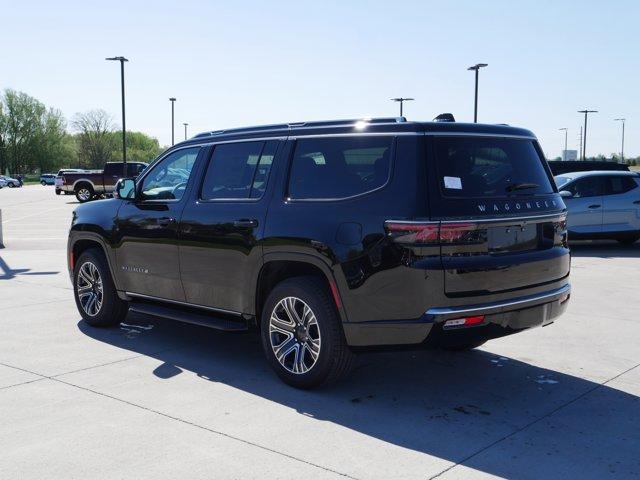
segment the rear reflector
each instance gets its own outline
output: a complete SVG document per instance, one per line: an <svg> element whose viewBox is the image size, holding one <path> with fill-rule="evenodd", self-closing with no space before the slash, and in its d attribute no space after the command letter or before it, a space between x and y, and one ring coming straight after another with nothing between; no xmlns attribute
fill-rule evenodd
<svg viewBox="0 0 640 480"><path fill-rule="evenodd" d="M477 325L483 323L485 319L484 314L479 316L473 316L464 318L456 319L449 320L444 323L444 328L451 327L463 327Z"/></svg>

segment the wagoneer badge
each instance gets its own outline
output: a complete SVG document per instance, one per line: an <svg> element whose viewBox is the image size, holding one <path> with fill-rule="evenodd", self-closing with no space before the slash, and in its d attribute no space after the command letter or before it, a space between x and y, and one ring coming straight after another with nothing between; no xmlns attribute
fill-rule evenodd
<svg viewBox="0 0 640 480"><path fill-rule="evenodd" d="M486 212L488 208L490 212L515 211L529 210L546 208L557 207L558 205L554 199L549 201L545 200L543 201L513 202L514 203L493 203L493 205L481 204L476 205L480 212Z"/></svg>
<svg viewBox="0 0 640 480"><path fill-rule="evenodd" d="M148 274L149 270L146 268L133 266L129 266L123 265L122 268L123 271L131 272L136 273Z"/></svg>

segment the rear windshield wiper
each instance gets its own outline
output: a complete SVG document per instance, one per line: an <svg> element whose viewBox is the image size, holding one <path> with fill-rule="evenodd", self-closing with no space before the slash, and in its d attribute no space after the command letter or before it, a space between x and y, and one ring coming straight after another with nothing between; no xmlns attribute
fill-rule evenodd
<svg viewBox="0 0 640 480"><path fill-rule="evenodd" d="M523 182L524 183L519 183L507 186L506 189L507 192L512 192L518 190L523 190L535 188L541 186L535 183L531 183Z"/></svg>

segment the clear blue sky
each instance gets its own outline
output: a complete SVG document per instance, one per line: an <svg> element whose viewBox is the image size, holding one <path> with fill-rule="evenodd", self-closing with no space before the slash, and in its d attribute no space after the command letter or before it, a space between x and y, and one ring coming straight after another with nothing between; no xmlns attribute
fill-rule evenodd
<svg viewBox="0 0 640 480"><path fill-rule="evenodd" d="M481 61L490 65L481 71L479 121L527 126L537 134L549 158L559 155L564 140L558 127L569 127L569 147L577 148L577 134L583 118L575 111L587 107L601 111L589 118L588 154L619 152L621 126L612 119L622 116L627 118L626 154L640 156L640 69L639 38L640 2L634 1L414 1L219 1L28 1L0 0L0 88L13 88L27 92L71 118L74 113L95 108L107 109L120 124L119 66L103 58L122 54L132 60L126 65L127 129L144 131L166 144L170 143L170 96L176 96L176 136L183 138L182 122L188 122L190 132L274 122L397 115L397 106L387 99L398 95L417 98L404 110L408 119L429 120L440 112L451 112L461 121L473 120L473 75L465 67Z"/></svg>

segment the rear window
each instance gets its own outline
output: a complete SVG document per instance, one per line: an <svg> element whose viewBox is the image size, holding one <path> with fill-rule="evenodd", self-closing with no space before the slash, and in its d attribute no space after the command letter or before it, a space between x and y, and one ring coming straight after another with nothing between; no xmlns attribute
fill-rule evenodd
<svg viewBox="0 0 640 480"><path fill-rule="evenodd" d="M513 139L498 137L435 137L435 144L437 168L441 190L445 197L496 197L514 195L536 195L553 193L554 189L544 168L541 157L532 141L525 139Z"/></svg>
<svg viewBox="0 0 640 480"><path fill-rule="evenodd" d="M301 139L297 141L289 178L289 199L340 199L362 194L379 188L386 184L389 178L391 165L390 161L392 137L361 137Z"/></svg>

